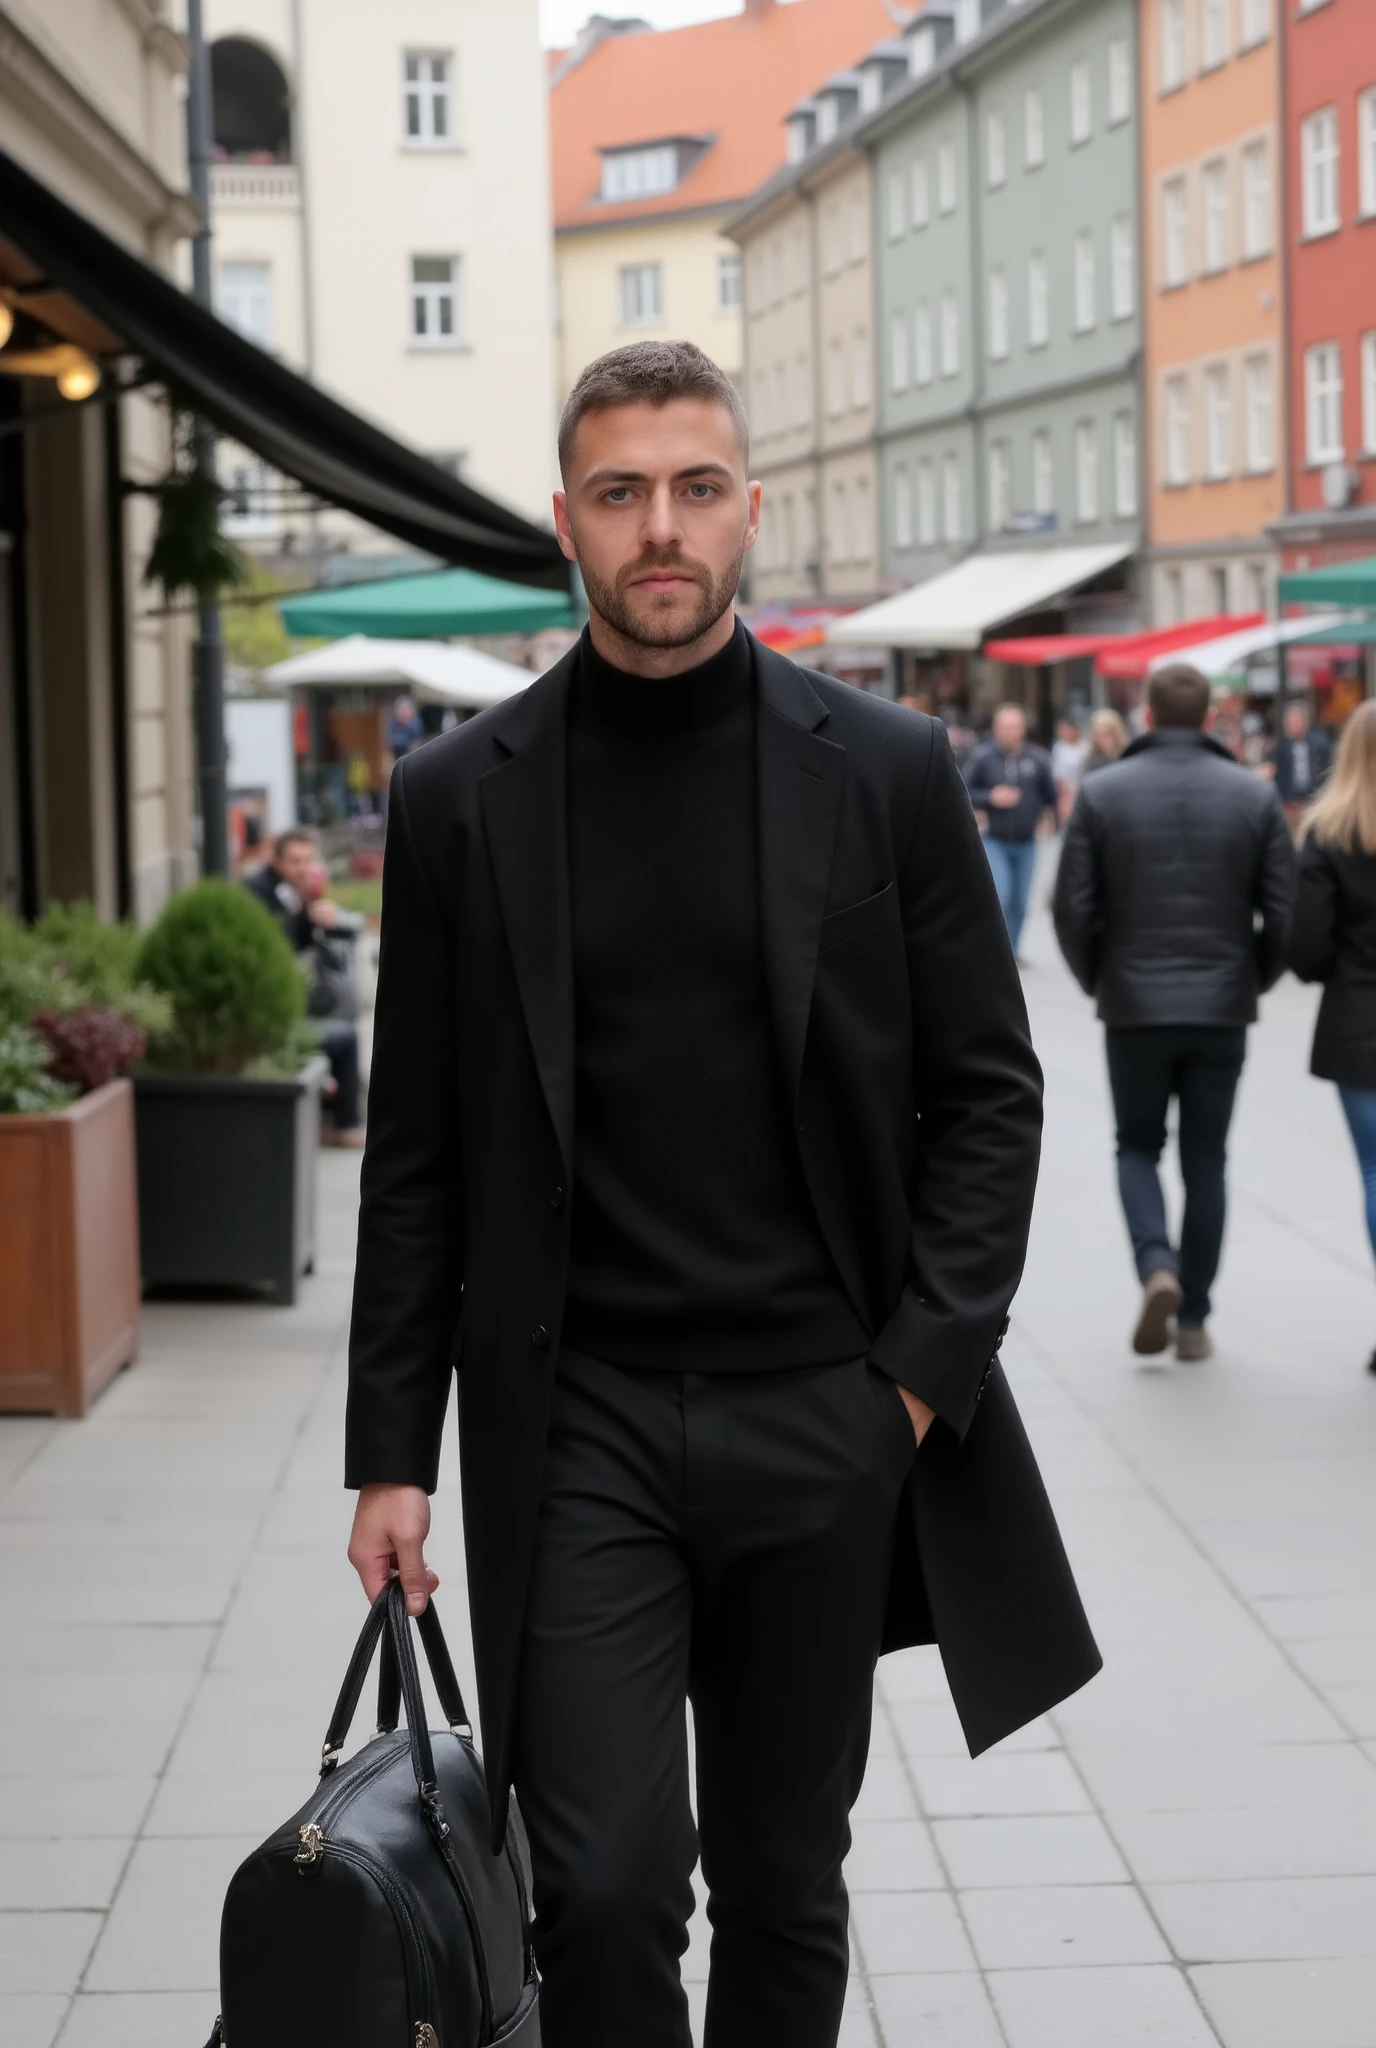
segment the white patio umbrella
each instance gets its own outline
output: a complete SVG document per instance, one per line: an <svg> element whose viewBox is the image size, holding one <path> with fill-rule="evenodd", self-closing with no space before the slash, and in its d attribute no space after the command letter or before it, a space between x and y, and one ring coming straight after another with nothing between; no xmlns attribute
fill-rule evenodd
<svg viewBox="0 0 1376 2048"><path fill-rule="evenodd" d="M354 635L282 661L264 671L264 681L281 688L326 688L374 685L403 691L419 699L474 711L496 703L524 689L535 679L530 671L469 648L419 640L386 640Z"/></svg>

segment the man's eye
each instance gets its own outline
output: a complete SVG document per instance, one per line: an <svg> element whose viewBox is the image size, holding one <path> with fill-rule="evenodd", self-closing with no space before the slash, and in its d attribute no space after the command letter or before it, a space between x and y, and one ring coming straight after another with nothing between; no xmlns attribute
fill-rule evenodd
<svg viewBox="0 0 1376 2048"><path fill-rule="evenodd" d="M690 496L702 501L715 495L714 487L707 483L696 483L690 486Z"/></svg>
<svg viewBox="0 0 1376 2048"><path fill-rule="evenodd" d="M625 503L629 497L629 490L625 487L614 487L606 493L606 501L612 503Z"/></svg>

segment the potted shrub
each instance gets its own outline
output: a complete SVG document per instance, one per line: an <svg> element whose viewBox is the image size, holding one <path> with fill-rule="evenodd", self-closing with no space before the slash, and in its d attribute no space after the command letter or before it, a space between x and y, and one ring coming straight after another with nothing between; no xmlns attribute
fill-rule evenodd
<svg viewBox="0 0 1376 2048"><path fill-rule="evenodd" d="M140 1230L144 1288L172 1286L255 1289L282 1303L294 1302L299 1276L313 1265L315 1236L315 1164L319 1141L320 1084L327 1067L304 1020L307 988L293 953L268 912L243 887L208 879L171 900L141 945L138 974L168 999L170 1020L151 1040L148 1062L135 1078Z"/></svg>
<svg viewBox="0 0 1376 2048"><path fill-rule="evenodd" d="M111 1377L138 1354L140 1297L133 1106L127 1071L145 1048L147 1028L167 1022L166 1005L135 981L136 936L129 927L102 927L89 906L55 910L31 930L0 917L0 1302L0 1409L80 1416Z"/></svg>

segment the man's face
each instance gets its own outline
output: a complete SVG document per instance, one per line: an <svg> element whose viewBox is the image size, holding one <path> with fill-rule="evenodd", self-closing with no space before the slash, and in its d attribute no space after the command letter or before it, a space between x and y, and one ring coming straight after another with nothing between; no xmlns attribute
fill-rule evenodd
<svg viewBox="0 0 1376 2048"><path fill-rule="evenodd" d="M1014 753L1020 750L1026 738L1026 720L1021 712L1012 709L999 712L994 721L993 730L996 743L1004 752Z"/></svg>
<svg viewBox="0 0 1376 2048"><path fill-rule="evenodd" d="M1308 714L1302 705L1292 705L1287 707L1284 716L1284 730L1291 739L1301 739L1307 734L1309 727Z"/></svg>
<svg viewBox="0 0 1376 2048"><path fill-rule="evenodd" d="M758 529L760 485L749 482L732 418L722 404L705 399L678 399L659 407L642 402L586 415L579 425L563 488L554 498L556 528L565 557L578 561L590 607L628 642L648 648L674 648L692 644L719 620L733 601L745 552L753 547Z"/></svg>
<svg viewBox="0 0 1376 2048"><path fill-rule="evenodd" d="M274 866L279 876L304 897L307 893L316 853L313 844L305 840L291 840L276 856Z"/></svg>

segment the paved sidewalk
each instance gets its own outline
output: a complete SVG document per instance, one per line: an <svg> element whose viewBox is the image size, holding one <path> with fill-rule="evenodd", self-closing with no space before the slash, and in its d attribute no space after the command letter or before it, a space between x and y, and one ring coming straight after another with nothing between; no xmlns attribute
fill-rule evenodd
<svg viewBox="0 0 1376 2048"><path fill-rule="evenodd" d="M1079 1569L1109 1668L1084 1694L975 1765L965 1755L934 1652L914 1652L885 1664L851 1862L855 1960L846 2048L1376 2048L1376 1383L1362 1372L1376 1318L1354 1170L1331 1093L1305 1078L1311 996L1290 984L1271 999L1245 1080L1235 1144L1235 1203L1216 1321L1221 1353L1207 1368L1143 1367L1126 1348L1135 1292L1113 1186L1102 1060L1093 1020L1056 963L1044 920L1033 927L1028 987L1049 1082L1048 1141L1031 1264L1007 1359ZM214 2014L218 1901L236 1859L305 1795L360 1606L342 1559L350 1504L337 1485L356 1161L323 1157L324 1259L297 1309L155 1307L143 1356L81 1425L0 1419L0 2042L14 2048L200 2048ZM465 1665L455 1463L450 1445L434 1543L443 1614ZM699 2015L705 1959L700 1922L687 1966Z"/></svg>

